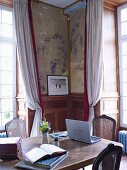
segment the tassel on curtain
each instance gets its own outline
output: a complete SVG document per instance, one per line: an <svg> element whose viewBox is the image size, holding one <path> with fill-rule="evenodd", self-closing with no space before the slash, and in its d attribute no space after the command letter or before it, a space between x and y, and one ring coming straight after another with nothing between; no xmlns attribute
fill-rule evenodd
<svg viewBox="0 0 127 170"><path fill-rule="evenodd" d="M31 110L35 110L35 114L32 128L30 137L31 136L36 136L40 135L39 124L40 126L40 121L42 118L42 113L41 100L39 94L39 86L38 75L36 65L35 53L32 38L32 34L30 25L28 7L29 3L28 0L14 0L14 8L15 26L16 30L17 44L19 56L19 60L21 72L23 80L25 90L26 94L26 103L27 107L31 109Z"/></svg>

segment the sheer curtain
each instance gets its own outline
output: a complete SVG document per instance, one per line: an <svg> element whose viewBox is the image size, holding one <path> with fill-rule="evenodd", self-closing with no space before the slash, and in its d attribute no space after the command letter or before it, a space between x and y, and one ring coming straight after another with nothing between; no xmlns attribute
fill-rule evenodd
<svg viewBox="0 0 127 170"><path fill-rule="evenodd" d="M35 110L35 114L32 129L30 137L31 136L36 136L40 135L39 127L40 123L40 121L42 118L42 109L40 105L39 91L39 87L38 82L36 65L33 47L32 36L30 26L28 8L28 0L14 0L14 11L15 23L17 42L19 57L19 59L21 71L22 76L26 94L26 100L27 108L28 106L31 110Z"/></svg>
<svg viewBox="0 0 127 170"><path fill-rule="evenodd" d="M94 107L100 99L101 95L102 79L103 74L102 69L103 60L102 57L102 24L103 6L103 0L87 0L87 16L86 20L87 28L87 41L86 50L87 48L86 57L86 72L87 84L87 88L89 107L89 120L91 124L91 122L94 116Z"/></svg>

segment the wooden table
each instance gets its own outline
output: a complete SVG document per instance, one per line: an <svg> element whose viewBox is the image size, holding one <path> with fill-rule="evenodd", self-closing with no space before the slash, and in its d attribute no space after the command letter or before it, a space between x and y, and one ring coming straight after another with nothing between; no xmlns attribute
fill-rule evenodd
<svg viewBox="0 0 127 170"><path fill-rule="evenodd" d="M93 161L100 152L110 143L114 143L114 144L122 146L122 144L104 139L103 138L100 142L93 144L88 144L81 142L71 140L67 138L62 138L64 139L60 139L59 144L60 142L60 147L68 151L68 157L55 168L55 170L76 170L85 166L92 164ZM22 141L22 149L23 153L25 153L29 151L31 149L36 146L39 146L41 143L41 137L35 137L31 138L24 138ZM11 161L7 161L0 163L0 170L12 170L17 169L13 166L20 160L15 160ZM53 139L50 139L50 143L53 143Z"/></svg>

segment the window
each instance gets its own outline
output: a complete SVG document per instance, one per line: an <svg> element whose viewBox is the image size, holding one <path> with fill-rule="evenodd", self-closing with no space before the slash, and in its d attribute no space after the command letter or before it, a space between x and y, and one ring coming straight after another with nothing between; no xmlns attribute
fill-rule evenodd
<svg viewBox="0 0 127 170"><path fill-rule="evenodd" d="M120 122L122 127L123 127L127 126L127 3L126 5L120 6L117 11L118 13L118 35L119 51L119 63L120 79L120 116L121 120Z"/></svg>
<svg viewBox="0 0 127 170"><path fill-rule="evenodd" d="M14 29L13 12L11 8L0 6L0 130L4 129L5 123L12 119L15 115L16 111L16 105L15 107L16 99L16 75L15 77L16 70L15 43Z"/></svg>

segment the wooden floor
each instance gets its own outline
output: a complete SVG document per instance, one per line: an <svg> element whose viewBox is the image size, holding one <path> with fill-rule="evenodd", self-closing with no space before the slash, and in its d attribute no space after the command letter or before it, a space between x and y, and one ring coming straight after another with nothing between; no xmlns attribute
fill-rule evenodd
<svg viewBox="0 0 127 170"><path fill-rule="evenodd" d="M127 154L123 156L121 162L120 166L120 170L126 170L127 168Z"/></svg>

